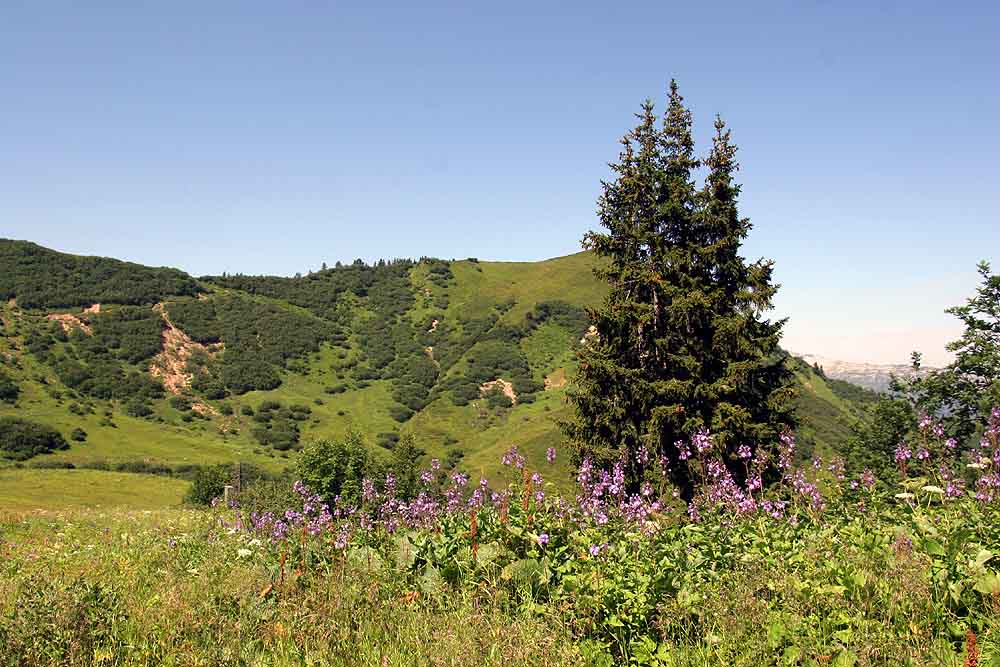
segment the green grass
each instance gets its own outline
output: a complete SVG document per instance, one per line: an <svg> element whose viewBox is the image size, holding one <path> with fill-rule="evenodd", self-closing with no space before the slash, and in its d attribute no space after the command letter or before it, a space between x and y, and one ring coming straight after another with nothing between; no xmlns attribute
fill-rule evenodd
<svg viewBox="0 0 1000 667"><path fill-rule="evenodd" d="M53 510L80 508L105 508L126 507L134 509L161 509L179 505L188 486L188 482L167 477L90 470L28 469L0 468L0 508L11 511L40 509Z"/></svg>
<svg viewBox="0 0 1000 667"><path fill-rule="evenodd" d="M584 664L569 628L553 615L520 614L485 593L459 596L423 594L409 600L411 589L360 562L312 563L297 577L291 562L280 578L266 546L218 529L212 516L203 512L173 510L148 513L84 512L0 518L0 667L86 665L248 665L260 666L345 665L400 667L407 665L510 667L533 665L560 667Z"/></svg>
<svg viewBox="0 0 1000 667"><path fill-rule="evenodd" d="M606 287L593 275L594 257L588 251L538 262L480 262L458 261L451 265L455 280L449 291L449 302L448 314L482 317L490 313L495 304L513 300L516 304L503 318L508 322L518 322L537 303L550 300L560 300L576 304L597 305L606 293Z"/></svg>
<svg viewBox="0 0 1000 667"><path fill-rule="evenodd" d="M310 406L311 420L299 423L303 442L316 439L340 439L351 429L362 434L380 458L391 454L375 445L380 432L410 433L430 457L444 458L455 447L466 455L461 466L474 474L497 475L501 453L516 444L534 463L542 462L547 446L563 450L565 443L557 422L572 416L562 387L538 393L535 404L518 404L508 411L484 411L484 401L456 407L446 395L436 399L406 423L399 424L388 415L393 404L391 380L377 380L360 390L338 356L342 351L327 344L295 365L303 372L283 372L283 384L273 391L257 391L208 403L218 410L224 401L235 408L234 416L187 422L163 399L152 406L163 423L126 416L121 405L95 401L95 413L78 417L67 410L73 399L51 370L20 349L24 338L10 335L17 324L23 334L26 320L42 318L40 313L25 313L0 304L7 336L0 337L0 354L17 358L22 368L8 370L21 384L23 394L16 407L0 403L0 415L15 415L50 425L67 437L74 428L82 428L89 434L86 443L71 442L70 449L47 456L43 459L75 463L148 461L172 465L243 460L275 472L294 464L296 452L278 452L258 444L253 437L254 420L241 414L241 406L258 407L265 399ZM445 289L448 299L445 321L482 317L497 312L497 304L514 303L501 319L511 324L522 324L525 314L542 301L561 300L582 306L597 306L607 289L592 275L593 255L584 252L535 263L457 261L450 264L454 277L444 289L426 280L426 267L418 263L410 274L417 301L409 316L416 323L439 311L432 302ZM855 404L831 391L825 380L804 365L796 370L801 392L799 410L804 419L799 434L804 444L827 453L850 435L850 424L860 415ZM539 327L519 343L536 379L573 377L577 336L550 322ZM448 378L462 373L467 365L464 355L445 373ZM325 394L324 388L345 383L350 389L338 395ZM115 428L101 424L105 409L113 411ZM360 343L352 337L348 358L358 359ZM568 470L556 469L556 481L569 479ZM287 305L272 298L266 302ZM355 314L365 310L355 304ZM61 390L61 401L52 396Z"/></svg>

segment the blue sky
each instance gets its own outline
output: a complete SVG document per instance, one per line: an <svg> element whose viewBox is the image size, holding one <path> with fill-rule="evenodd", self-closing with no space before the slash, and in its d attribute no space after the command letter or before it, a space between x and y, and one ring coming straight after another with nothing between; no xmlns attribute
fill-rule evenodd
<svg viewBox="0 0 1000 667"><path fill-rule="evenodd" d="M694 113L700 148L706 151L713 116L723 114L741 150L742 209L755 223L746 254L774 258L779 283L778 314L789 316L785 347L847 360L902 361L917 347L934 363L959 329L941 310L968 297L976 283L975 261L990 258L1000 270L1000 11L995 3L876 2L420 3L259 2L68 3L6 1L0 7L0 236L30 239L68 252L109 255L149 264L178 266L195 274L230 272L292 274L339 260L422 255L532 260L575 252L585 231L594 227L599 182L643 98L662 102L667 79L676 77Z"/></svg>

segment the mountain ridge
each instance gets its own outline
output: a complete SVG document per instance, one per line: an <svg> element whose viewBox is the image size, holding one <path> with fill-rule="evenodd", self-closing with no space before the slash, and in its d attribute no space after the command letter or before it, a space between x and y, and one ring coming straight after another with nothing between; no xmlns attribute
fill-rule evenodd
<svg viewBox="0 0 1000 667"><path fill-rule="evenodd" d="M884 392L888 391L892 377L907 378L916 375L922 376L937 369L933 367L922 367L916 374L911 364L885 364L866 362L851 362L834 359L820 355L794 352L789 353L818 368L827 376L832 378L850 382L864 388L879 392Z"/></svg>
<svg viewBox="0 0 1000 667"><path fill-rule="evenodd" d="M191 277L177 270L151 268L106 258L77 257L35 246L22 253L24 242L0 241L0 293L14 299L1 307L0 353L5 372L20 389L14 402L0 402L0 415L16 414L55 428L71 440L71 448L41 457L53 464L145 460L175 465L242 459L276 470L289 464L304 440L360 433L378 456L389 457L398 439L410 435L429 456L485 474L498 473L500 453L514 443L540 462L547 448L565 444L557 423L571 415L564 393L589 322L585 308L598 306L607 288L593 276L594 258L585 251L538 262L418 259L337 266L298 277L230 275ZM863 402L835 389L807 364L790 359L802 388L804 451L833 448L863 414ZM33 278L55 266L66 281L39 291ZM174 375L165 388L161 375L168 366ZM70 438L77 429L86 433L83 441ZM142 289L129 291L131 275ZM113 300L94 301L103 293Z"/></svg>

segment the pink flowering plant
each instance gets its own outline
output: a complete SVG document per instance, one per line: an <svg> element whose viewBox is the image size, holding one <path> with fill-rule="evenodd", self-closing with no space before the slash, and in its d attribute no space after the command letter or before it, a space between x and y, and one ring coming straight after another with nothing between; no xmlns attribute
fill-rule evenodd
<svg viewBox="0 0 1000 667"><path fill-rule="evenodd" d="M938 612L931 620L939 632L948 633L971 622L1000 589L994 554L1000 552L1000 410L994 410L978 446L962 454L932 419L921 419L913 443L901 443L894 453L900 476L898 489L886 488L870 469L849 472L841 458L800 460L795 434L784 432L775 451L738 445L732 453L738 465L727 465L710 432L701 430L677 445L676 460L652 456L644 449L604 470L585 457L576 469L574 491L550 482L559 456L550 448L537 469L515 445L502 455L503 478L474 480L459 470L446 470L436 459L419 474L416 493L401 495L394 475L364 480L356 502L335 498L328 504L301 482L295 484L296 506L281 513L268 512L242 517L241 524L249 533L269 539L274 560L284 567L328 572L349 563L392 573L394 584L433 599L451 589L501 589L516 605L554 604L570 612L584 634L614 656L634 655L653 646L674 645L702 624L698 593L751 564L778 558L788 576L823 576L859 606L849 627L865 628L865 603L886 593L874 576L796 560L816 546L817 535L862 550L885 568L898 567L899 550L889 546L904 538L929 561L936 578L930 583ZM846 628L826 625L816 617L816 625L800 630L832 651L847 650ZM668 483L672 466L685 466L695 488L688 498ZM905 632L905 613L883 621ZM642 482L630 482L625 470L644 470Z"/></svg>

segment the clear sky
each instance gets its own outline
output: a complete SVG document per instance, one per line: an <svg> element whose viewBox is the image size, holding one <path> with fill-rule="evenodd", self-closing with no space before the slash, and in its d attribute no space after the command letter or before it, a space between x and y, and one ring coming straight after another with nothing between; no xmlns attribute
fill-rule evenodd
<svg viewBox="0 0 1000 667"><path fill-rule="evenodd" d="M741 150L742 209L755 223L746 254L774 258L779 283L778 313L791 317L784 342L789 349L853 361L904 362L914 347L939 363L943 344L959 332L944 308L964 300L976 285L975 261L989 258L1000 271L1000 10L995 2L588 2L231 2L89 3L5 0L0 9L0 236L29 239L61 250L180 267L197 275L224 272L293 274L340 260L399 256L533 260L575 252L585 231L595 226L595 201L620 137L644 97L663 102L667 80L675 76L694 113L700 148L706 151L713 116L723 114Z"/></svg>

